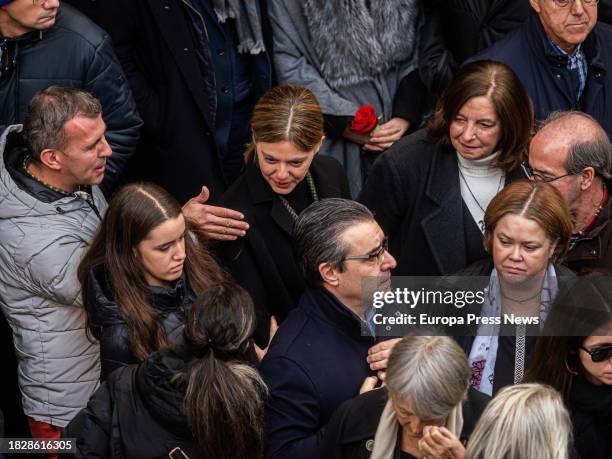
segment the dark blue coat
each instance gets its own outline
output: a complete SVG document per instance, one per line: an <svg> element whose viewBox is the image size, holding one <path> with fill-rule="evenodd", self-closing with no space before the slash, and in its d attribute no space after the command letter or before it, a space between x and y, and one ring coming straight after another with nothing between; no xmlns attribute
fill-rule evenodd
<svg viewBox="0 0 612 459"><path fill-rule="evenodd" d="M590 114L601 124L608 134L612 137L612 27L599 21L582 45L588 62L588 74L585 89L580 100L576 100L575 91L571 91L570 72L566 69L567 57L556 56L551 53L549 43L538 16L533 12L526 22L514 33L469 60L473 61L483 59L493 59L507 64L517 73L533 102L537 120L543 120L554 110L579 110Z"/></svg>
<svg viewBox="0 0 612 459"><path fill-rule="evenodd" d="M271 393L266 407L267 431L266 458L309 458L315 455L325 426L336 408L345 401L357 395L364 379L372 374L366 361L368 349L377 342L374 337L362 336L360 319L331 294L323 289L307 289L300 301L297 308L291 311L276 334L261 367L261 373Z"/></svg>

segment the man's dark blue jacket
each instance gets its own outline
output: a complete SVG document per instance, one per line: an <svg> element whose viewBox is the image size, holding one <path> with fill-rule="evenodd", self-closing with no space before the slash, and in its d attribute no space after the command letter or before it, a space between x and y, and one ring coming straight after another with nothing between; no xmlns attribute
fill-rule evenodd
<svg viewBox="0 0 612 459"><path fill-rule="evenodd" d="M588 62L588 74L585 88L580 100L576 100L576 94L570 73L567 69L567 57L554 55L537 13L532 12L527 20L516 32L468 60L492 59L507 64L517 73L533 102L537 120L544 120L551 112L559 110L578 110L588 113L598 121L610 136L612 136L612 26L598 22L582 45Z"/></svg>
<svg viewBox="0 0 612 459"><path fill-rule="evenodd" d="M358 395L359 389L365 378L372 374L366 361L368 349L377 342L372 336L362 336L362 321L333 295L323 289L307 289L301 298L297 308L291 311L277 332L262 363L261 373L270 390L270 397L266 407L267 431L266 458L309 458L315 455L325 426L336 408L345 401Z"/></svg>

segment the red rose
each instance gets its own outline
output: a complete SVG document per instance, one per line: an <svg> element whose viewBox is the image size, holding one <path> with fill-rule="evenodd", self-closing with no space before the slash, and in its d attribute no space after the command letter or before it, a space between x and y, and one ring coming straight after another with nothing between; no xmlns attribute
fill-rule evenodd
<svg viewBox="0 0 612 459"><path fill-rule="evenodd" d="M368 134L373 131L376 127L378 123L378 118L375 113L375 108L370 105L364 105L359 108L350 124L350 129L355 132L362 134Z"/></svg>

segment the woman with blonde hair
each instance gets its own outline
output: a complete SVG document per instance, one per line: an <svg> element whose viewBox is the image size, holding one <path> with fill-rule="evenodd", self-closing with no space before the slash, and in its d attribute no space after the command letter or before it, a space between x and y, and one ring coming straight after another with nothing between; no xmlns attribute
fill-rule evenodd
<svg viewBox="0 0 612 459"><path fill-rule="evenodd" d="M521 384L505 388L490 402L481 417L468 443L465 459L568 459L571 436L571 427L570 418L559 393L549 386L538 384Z"/></svg>
<svg viewBox="0 0 612 459"><path fill-rule="evenodd" d="M384 388L367 392L347 402L339 408L328 425L321 445L320 456L326 458L363 458L390 459L395 457L408 458L418 458L437 455L442 456L461 457L464 450L463 444L468 438L490 397L469 388L468 381L470 372L465 354L452 338L445 336L410 334L396 344L389 359Z"/></svg>
<svg viewBox="0 0 612 459"><path fill-rule="evenodd" d="M231 274L252 296L258 317L256 340L262 347L267 346L270 314L282 321L306 287L295 263L291 237L294 223L300 213L313 202L330 197L350 198L346 177L341 165L333 158L317 155L324 138L323 117L319 104L311 91L301 87L288 85L275 87L263 95L255 106L251 120L252 142L247 148L245 171L222 197L220 205L241 212L250 228L245 237L223 244L219 252Z"/></svg>

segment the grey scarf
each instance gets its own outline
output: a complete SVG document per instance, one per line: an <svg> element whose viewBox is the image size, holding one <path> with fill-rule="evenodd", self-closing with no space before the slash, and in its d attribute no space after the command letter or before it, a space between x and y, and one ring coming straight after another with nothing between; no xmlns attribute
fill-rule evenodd
<svg viewBox="0 0 612 459"><path fill-rule="evenodd" d="M416 0L304 0L303 9L311 36L314 51L321 63L321 70L325 79L330 86L336 89L374 80L376 76L404 62L417 52L418 34L421 16L420 1Z"/></svg>
<svg viewBox="0 0 612 459"><path fill-rule="evenodd" d="M239 41L238 50L241 53L257 54L265 51L265 47L262 34L261 18L256 0L213 0L213 8L220 22L224 23L228 17L235 20L236 29Z"/></svg>

